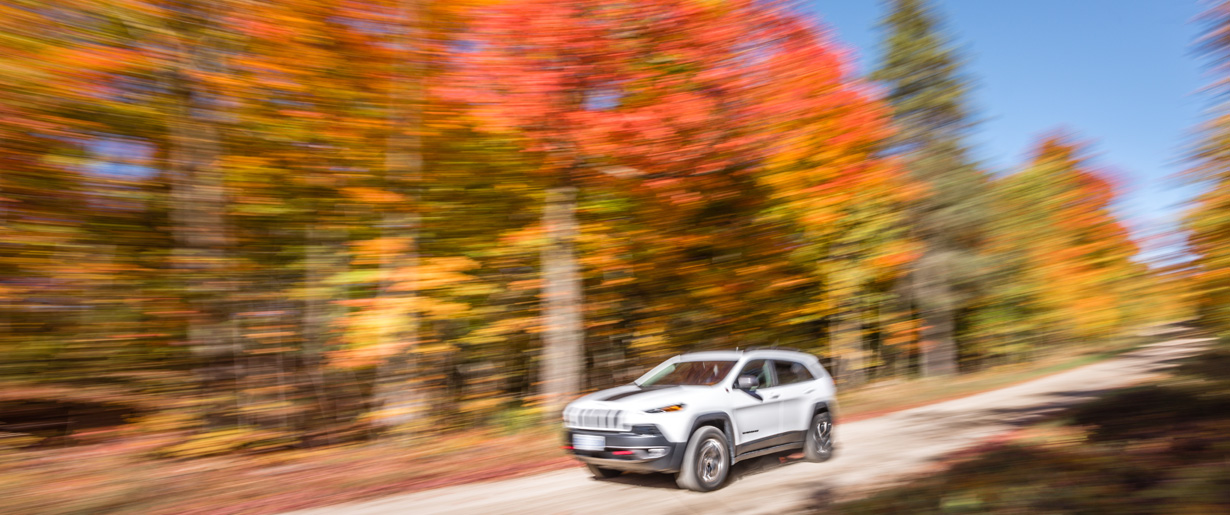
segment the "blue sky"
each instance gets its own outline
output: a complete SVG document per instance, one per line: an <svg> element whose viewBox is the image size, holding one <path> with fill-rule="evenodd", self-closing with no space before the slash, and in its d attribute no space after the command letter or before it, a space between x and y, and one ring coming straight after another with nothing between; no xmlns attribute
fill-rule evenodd
<svg viewBox="0 0 1230 515"><path fill-rule="evenodd" d="M1037 137L1051 130L1065 129L1094 144L1095 164L1115 173L1124 187L1115 209L1139 237L1174 233L1184 202L1197 191L1172 177L1186 166L1182 155L1207 99L1198 94L1205 78L1192 46L1200 28L1192 20L1203 8L1198 0L1033 0L1029 1L933 0L955 43L968 60L966 71L975 82L972 103L983 122L974 143L981 162L994 171L1007 172L1019 168ZM880 34L877 24L886 6L878 0L808 0L808 7L858 54L860 71L872 69L878 57ZM1142 259L1154 259L1175 252L1174 237L1170 242L1152 242Z"/></svg>

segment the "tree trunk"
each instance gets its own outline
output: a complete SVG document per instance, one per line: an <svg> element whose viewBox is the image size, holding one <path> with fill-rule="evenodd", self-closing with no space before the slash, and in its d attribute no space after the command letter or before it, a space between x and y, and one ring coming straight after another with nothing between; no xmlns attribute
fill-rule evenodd
<svg viewBox="0 0 1230 515"><path fill-rule="evenodd" d="M862 323L857 299L850 299L840 314L836 329L837 348L842 359L841 363L840 376L845 385L852 386L863 384L866 380L866 365Z"/></svg>
<svg viewBox="0 0 1230 515"><path fill-rule="evenodd" d="M328 279L344 267L343 259L346 254L341 241L329 236L315 225L326 221L319 219L306 229L305 270L303 278L308 294L303 304L303 316L301 320L305 374L304 397L314 399L316 413L309 422L309 426L324 424L337 414L331 409L332 403L326 384L324 355L330 327L340 313L332 301L336 299L334 288L325 283Z"/></svg>
<svg viewBox="0 0 1230 515"><path fill-rule="evenodd" d="M860 247L857 243L847 242L840 242L829 248L828 260L838 265L832 275L832 294L836 296L837 304L837 319L833 327L832 346L839 360L839 377L845 385L857 385L865 382L865 359L864 355L861 320L861 279L857 266Z"/></svg>
<svg viewBox="0 0 1230 515"><path fill-rule="evenodd" d="M168 138L167 169L170 176L171 218L176 247L173 253L186 300L192 311L187 322L187 338L190 348L200 361L196 373L206 395L211 397L228 382L237 379L237 369L233 367L237 351L230 302L230 281L224 263L229 245L224 216L226 202L223 172L216 167L221 153L215 103L210 101L208 89L197 77L220 66L214 53L216 43L208 38L202 28L211 26L211 7L194 5L184 21L173 28L179 40L177 68L171 72L168 86L173 96ZM219 413L228 409L217 404L203 413L208 426L224 425Z"/></svg>
<svg viewBox="0 0 1230 515"><path fill-rule="evenodd" d="M423 164L421 133L423 100L422 84L421 23L422 11L419 0L404 0L398 5L405 34L400 40L403 52L399 61L394 63L390 96L392 124L387 153L387 179L394 189L405 193L410 204L409 209L395 208L384 216L384 237L403 238L408 242L406 253L391 257L383 264L388 272L400 266L415 271L419 266L417 246L419 223L418 206ZM419 339L419 317L414 299L418 294L418 287L412 284L408 291L393 292L387 280L380 294L384 298L403 296L411 305L391 344L396 350L378 367L374 395L376 425L383 430L405 430L416 417L424 403L424 393L413 384L417 370L416 345Z"/></svg>
<svg viewBox="0 0 1230 515"><path fill-rule="evenodd" d="M916 272L916 297L922 312L923 325L921 346L922 350L921 368L923 377L950 375L956 373L956 355L953 334L952 293L941 257L931 253L921 261Z"/></svg>
<svg viewBox="0 0 1230 515"><path fill-rule="evenodd" d="M893 323L903 322L912 325L914 318L911 296L910 282L906 276L895 281L893 287L893 293L891 302L892 316L889 321ZM902 378L909 377L910 361L915 342L911 340L900 344L898 348L894 349L892 371L893 376Z"/></svg>
<svg viewBox="0 0 1230 515"><path fill-rule="evenodd" d="M582 289L574 247L578 231L576 219L576 189L572 187L558 187L547 190L544 209L543 222L548 240L541 256L544 283L543 288L544 303L543 316L545 327L543 334L544 347L541 365L541 393L546 411L545 415L550 421L557 417L571 397L579 391L581 366L584 354L584 337L582 323Z"/></svg>

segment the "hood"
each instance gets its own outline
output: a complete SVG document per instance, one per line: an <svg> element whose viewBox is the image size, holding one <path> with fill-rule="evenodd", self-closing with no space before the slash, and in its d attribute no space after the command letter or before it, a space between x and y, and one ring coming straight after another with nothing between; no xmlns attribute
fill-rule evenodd
<svg viewBox="0 0 1230 515"><path fill-rule="evenodd" d="M652 409L686 401L690 394L689 390L712 388L711 386L652 386L643 388L634 384L630 384L597 392L581 398L576 402L599 402L612 408L639 410Z"/></svg>

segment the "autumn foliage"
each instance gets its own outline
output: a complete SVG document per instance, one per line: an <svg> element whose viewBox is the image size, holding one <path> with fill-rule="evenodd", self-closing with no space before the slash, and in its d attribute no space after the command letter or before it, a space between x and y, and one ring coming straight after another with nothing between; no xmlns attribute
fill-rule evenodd
<svg viewBox="0 0 1230 515"><path fill-rule="evenodd" d="M1115 189L1068 136L1046 139L1019 173L994 178L963 157L963 131L924 153L908 142L919 130L902 114L929 107L855 73L849 52L821 24L790 2L752 0L500 1L269 0L265 1L116 0L9 3L0 11L0 219L0 377L6 389L65 384L138 409L133 425L169 437L158 456L187 456L319 446L396 434L422 436L456 427L518 426L547 417L570 395L630 380L661 358L686 350L780 344L815 352L848 383L979 369L1053 349L1116 338L1129 328L1165 316L1157 276L1133 259L1137 246L1109 209ZM941 318L954 349L948 368L923 367ZM931 284L945 283L943 317L933 316ZM963 218L970 195L978 197L978 217ZM1216 267L1200 277L1218 285L1225 271Z"/></svg>

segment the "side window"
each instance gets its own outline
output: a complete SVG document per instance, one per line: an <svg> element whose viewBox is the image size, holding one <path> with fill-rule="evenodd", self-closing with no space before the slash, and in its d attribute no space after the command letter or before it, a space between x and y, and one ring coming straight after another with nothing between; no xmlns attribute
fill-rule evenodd
<svg viewBox="0 0 1230 515"><path fill-rule="evenodd" d="M760 388L765 388L773 386L769 366L767 360L752 360L745 364L739 375L752 375L759 378Z"/></svg>
<svg viewBox="0 0 1230 515"><path fill-rule="evenodd" d="M805 382L815 379L812 373L808 370L806 366L800 363L789 361L774 361L773 364L778 382L783 385Z"/></svg>

